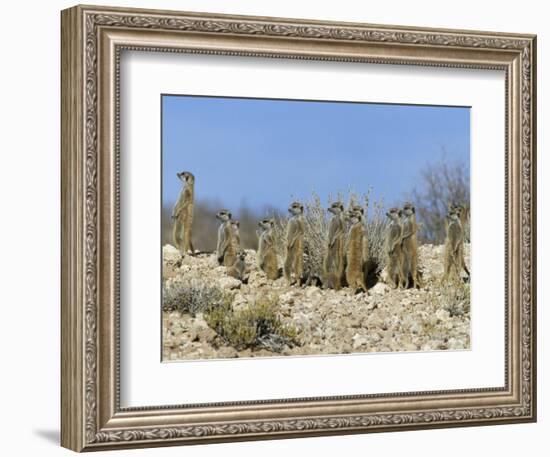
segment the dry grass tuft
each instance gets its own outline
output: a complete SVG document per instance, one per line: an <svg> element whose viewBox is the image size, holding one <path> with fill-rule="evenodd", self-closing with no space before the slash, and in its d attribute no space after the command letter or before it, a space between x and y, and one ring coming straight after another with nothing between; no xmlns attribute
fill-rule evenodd
<svg viewBox="0 0 550 457"><path fill-rule="evenodd" d="M434 287L434 291L431 295L431 299L437 309L443 309L449 312L450 317L461 316L469 316L471 299L470 294L470 284L461 281L450 284L440 285L439 283Z"/></svg>
<svg viewBox="0 0 550 457"><path fill-rule="evenodd" d="M169 288L163 286L163 311L179 311L183 313L188 313L193 316L198 313L207 311L220 306L230 305L233 299L232 295L223 290L218 286L210 284L199 278L185 278L172 284Z"/></svg>

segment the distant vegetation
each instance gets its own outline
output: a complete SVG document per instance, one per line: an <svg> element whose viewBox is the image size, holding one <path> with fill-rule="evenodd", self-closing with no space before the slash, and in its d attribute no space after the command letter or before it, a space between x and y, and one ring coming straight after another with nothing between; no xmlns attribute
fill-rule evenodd
<svg viewBox="0 0 550 457"><path fill-rule="evenodd" d="M467 164L463 162L450 162L443 156L439 161L429 164L420 172L419 183L411 193L410 201L416 206L418 220L420 224L418 237L420 243L442 244L445 239L445 216L448 211L448 204L452 202L460 204L465 204L468 210L470 206L470 174ZM465 240L469 242L470 238L470 223L464 228Z"/></svg>

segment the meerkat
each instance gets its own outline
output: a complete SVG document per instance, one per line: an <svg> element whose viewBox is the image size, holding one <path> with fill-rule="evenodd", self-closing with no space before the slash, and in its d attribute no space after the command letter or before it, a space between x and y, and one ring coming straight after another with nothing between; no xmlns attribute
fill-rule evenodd
<svg viewBox="0 0 550 457"><path fill-rule="evenodd" d="M231 218L232 214L226 209L222 209L216 214L216 218L220 221L220 225L218 229L217 254L217 260L220 265L231 266L235 263L236 257L236 249L234 241L234 229L231 223Z"/></svg>
<svg viewBox="0 0 550 457"><path fill-rule="evenodd" d="M455 212L459 217L464 235L469 216L469 211L465 206L461 204L451 203L449 206L449 212ZM464 247L465 237L463 235L463 240L460 247L459 258L462 271L463 269L469 278L470 274L469 270L466 265L464 251Z"/></svg>
<svg viewBox="0 0 550 457"><path fill-rule="evenodd" d="M362 222L362 216L360 211L348 211L346 217L350 224L349 227L345 247L347 261L345 273L348 286L353 290L367 292L367 288L365 282L363 263L363 248L364 226Z"/></svg>
<svg viewBox="0 0 550 457"><path fill-rule="evenodd" d="M451 210L446 217L446 238L444 252L444 273L441 282L442 284L446 283L449 279L456 281L460 281L460 274L462 265L460 257L460 247L463 243L463 228L460 219L459 213L455 210Z"/></svg>
<svg viewBox="0 0 550 457"><path fill-rule="evenodd" d="M420 283L418 275L418 252L417 233L418 227L416 222L415 209L412 203L406 202L402 211L402 221L403 229L402 240L403 262L404 262L403 271L405 282L405 288L408 288L409 284L409 275L412 279L412 283L413 287L420 287Z"/></svg>
<svg viewBox="0 0 550 457"><path fill-rule="evenodd" d="M245 258L246 260L246 254L244 250L239 250L236 255L236 258L232 265L227 267L227 274L232 277L238 279L243 282L247 282L246 271L247 273L246 263Z"/></svg>
<svg viewBox="0 0 550 457"><path fill-rule="evenodd" d="M397 208L392 208L385 214L390 220L388 227L386 242L386 249L387 259L386 264L388 281L391 286L396 288L404 285L403 258L402 242L403 228L401 221L401 211ZM397 281L395 280L397 275Z"/></svg>
<svg viewBox="0 0 550 457"><path fill-rule="evenodd" d="M361 213L362 221L364 230L363 237L363 266L365 278L368 274L368 269L369 249L368 234L367 229L365 224L366 222L364 214L364 207L357 204L353 204L350 209L352 211L357 211Z"/></svg>
<svg viewBox="0 0 550 457"><path fill-rule="evenodd" d="M303 216L304 208L302 204L298 202L293 202L288 209L292 216L290 218L287 224L286 241L286 256L284 264L284 274L286 279L289 284L296 282L301 283L303 271L304 237L304 229L305 231Z"/></svg>
<svg viewBox="0 0 550 457"><path fill-rule="evenodd" d="M240 222L237 220L232 219L231 222L231 226L233 230L233 242L235 245L237 251L239 251L241 247L240 232Z"/></svg>
<svg viewBox="0 0 550 457"><path fill-rule="evenodd" d="M279 273L273 228L275 224L274 219L264 219L258 223L259 227L259 243L257 257L259 267L266 275L268 279L275 280L279 278Z"/></svg>
<svg viewBox="0 0 550 457"><path fill-rule="evenodd" d="M194 185L195 179L193 174L186 171L177 174L178 179L182 182L183 186L172 212L173 228L173 239L175 246L179 251L182 256L189 252L194 253L194 249L192 244L191 235L193 219L194 201Z"/></svg>
<svg viewBox="0 0 550 457"><path fill-rule="evenodd" d="M343 215L344 209L342 202L334 202L327 210L332 213L332 217L329 223L329 228L327 244L327 250L323 265L323 286L337 290L341 288L342 278L344 271L344 252L345 230L345 223Z"/></svg>

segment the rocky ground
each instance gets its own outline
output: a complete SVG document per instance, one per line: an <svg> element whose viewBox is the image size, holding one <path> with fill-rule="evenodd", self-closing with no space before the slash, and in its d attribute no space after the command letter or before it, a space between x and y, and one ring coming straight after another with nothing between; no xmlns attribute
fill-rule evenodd
<svg viewBox="0 0 550 457"><path fill-rule="evenodd" d="M287 347L280 352L254 348L240 351L226 344L213 329L209 327L202 313L198 313L194 316L176 311L163 311L163 357L164 361L190 359L244 357L371 352L452 350L469 349L470 343L469 286L440 288L439 281L442 274L442 258L443 246L424 245L419 248L419 261L424 283L423 289L391 289L381 281L369 289L368 293L353 294L348 288L340 291L324 290L315 286L301 287L287 286L283 278L274 281L268 280L256 266L255 251L247 250L247 263L250 269L248 285L226 275L225 267L217 265L214 254L199 254L181 259L176 249L167 244L163 248L163 267L164 287L169 288L186 276L198 277L234 293L233 306L236 310L264 294L275 294L279 296L281 319L295 326L299 331L301 346ZM469 266L469 245L465 245L466 262Z"/></svg>

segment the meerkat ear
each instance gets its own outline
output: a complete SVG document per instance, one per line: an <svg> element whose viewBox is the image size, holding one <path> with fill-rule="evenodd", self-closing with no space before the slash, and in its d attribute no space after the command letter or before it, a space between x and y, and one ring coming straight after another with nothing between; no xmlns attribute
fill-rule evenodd
<svg viewBox="0 0 550 457"><path fill-rule="evenodd" d="M230 212L228 212L228 216L231 220L232 216L232 213Z"/></svg>
<svg viewBox="0 0 550 457"><path fill-rule="evenodd" d="M412 210L413 214L415 214L415 208L413 205Z"/></svg>

